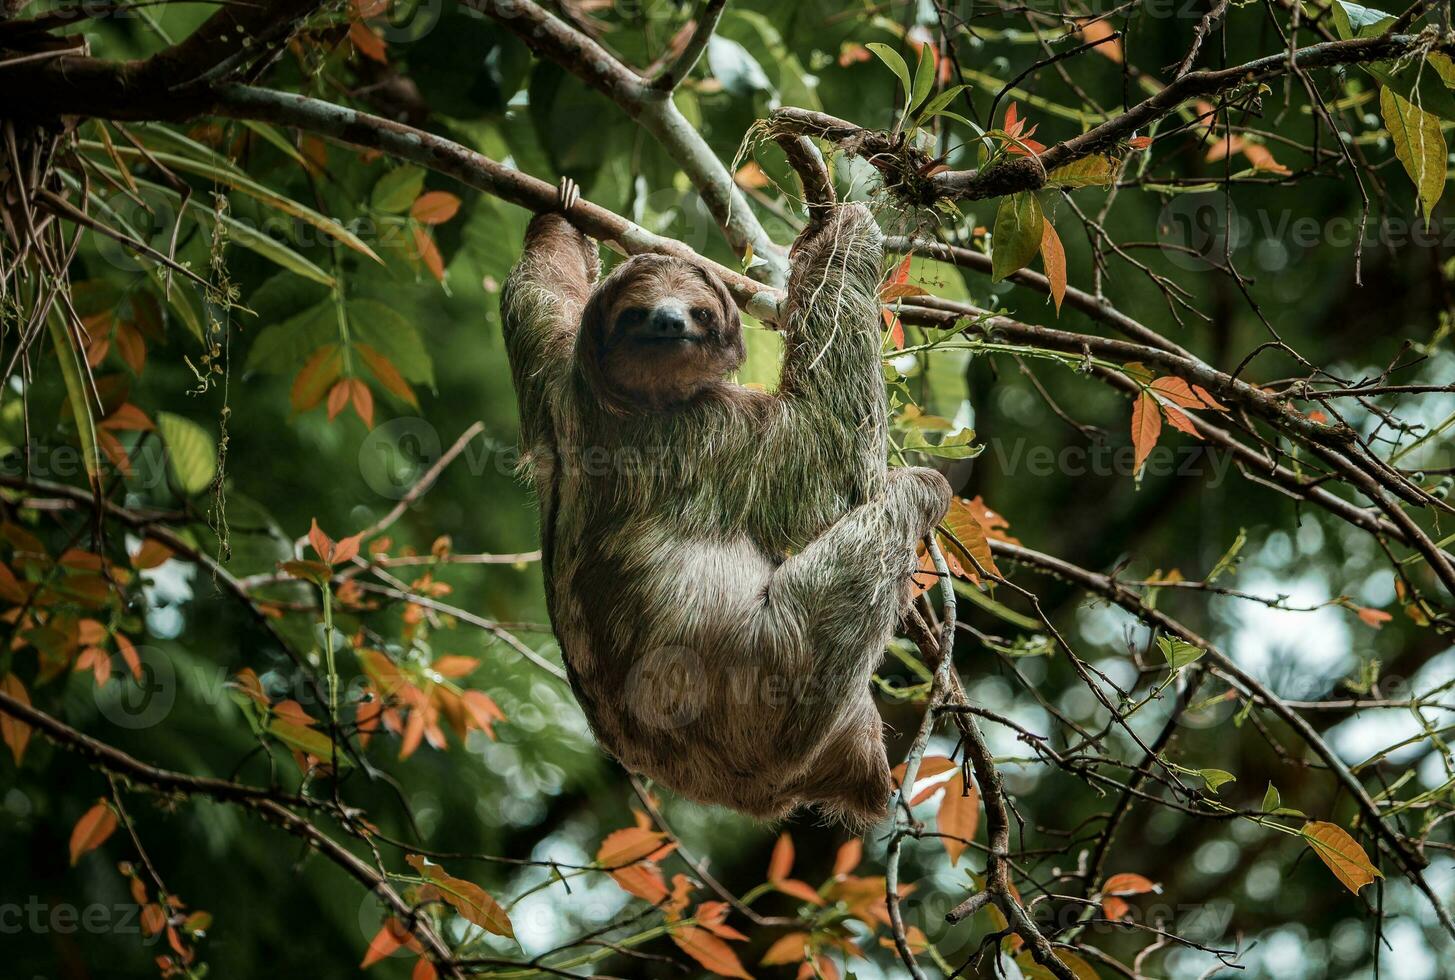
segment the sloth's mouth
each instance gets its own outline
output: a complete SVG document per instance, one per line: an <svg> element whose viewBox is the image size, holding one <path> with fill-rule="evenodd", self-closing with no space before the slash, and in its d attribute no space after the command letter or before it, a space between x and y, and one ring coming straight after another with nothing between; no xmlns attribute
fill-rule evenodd
<svg viewBox="0 0 1455 980"><path fill-rule="evenodd" d="M698 336L680 335L678 336L645 336L636 338L637 342L644 345L671 348L678 348L699 345L705 342L706 337Z"/></svg>

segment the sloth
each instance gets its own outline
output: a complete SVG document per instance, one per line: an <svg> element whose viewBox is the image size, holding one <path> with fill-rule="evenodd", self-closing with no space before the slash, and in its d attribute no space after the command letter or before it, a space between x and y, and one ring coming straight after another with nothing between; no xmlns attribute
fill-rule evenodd
<svg viewBox="0 0 1455 980"><path fill-rule="evenodd" d="M772 395L731 381L744 359L743 327L727 287L705 267L679 258L639 254L599 281L598 248L564 217L579 192L563 180L560 212L539 213L527 226L523 254L503 289L501 319L522 421L522 467L539 498L547 602L571 686L600 745L629 769L692 799L773 821L807 805L831 822L862 831L885 817L892 789L882 730L869 683L908 601L917 543L945 515L950 487L934 469L887 468L886 399L880 360L879 280L883 236L863 205L841 205L806 229L791 250L780 388Z"/></svg>

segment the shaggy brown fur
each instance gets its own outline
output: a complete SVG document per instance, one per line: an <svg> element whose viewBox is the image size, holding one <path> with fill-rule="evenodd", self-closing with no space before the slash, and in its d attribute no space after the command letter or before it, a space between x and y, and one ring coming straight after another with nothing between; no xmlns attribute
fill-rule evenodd
<svg viewBox="0 0 1455 980"><path fill-rule="evenodd" d="M572 684L599 741L624 764L694 799L774 820L805 804L858 829L884 817L891 790L880 725L868 684L906 602L916 543L945 513L950 489L934 470L886 470L886 403L880 366L879 275L882 237L866 209L846 205L799 240L792 253L782 388L775 397L744 388L725 379L742 361L741 324L725 287L708 272L683 260L637 256L596 286L596 250L559 215L537 216L502 300L506 338L520 405L526 466L540 496L548 602Z"/></svg>

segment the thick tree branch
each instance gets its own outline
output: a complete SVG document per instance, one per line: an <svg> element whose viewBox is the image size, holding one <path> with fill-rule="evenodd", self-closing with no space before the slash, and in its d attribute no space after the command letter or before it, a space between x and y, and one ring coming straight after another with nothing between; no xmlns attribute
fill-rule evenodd
<svg viewBox="0 0 1455 980"><path fill-rule="evenodd" d="M529 0L467 0L472 8L489 15L517 35L535 53L553 61L608 97L656 139L687 176L718 223L735 252L741 256L751 247L755 256L763 260L766 281L781 286L786 279L786 259L783 249L768 236L733 177L696 127L689 123L672 100L672 85L650 84L595 41ZM707 10L683 56L691 54L693 63L707 43L722 5L715 14Z"/></svg>
<svg viewBox="0 0 1455 980"><path fill-rule="evenodd" d="M983 170L946 171L908 182L922 199L950 198L980 200L1044 187L1048 172L1099 152L1110 152L1144 128L1190 101L1311 69L1399 59L1437 45L1427 36L1403 34L1316 43L1290 52L1282 52L1229 68L1185 73L1153 95L1085 133L1053 145L1040 154L1002 160ZM791 107L774 111L774 125L827 139L865 158L886 174L887 183L904 187L905 167L917 159L901 142L826 114Z"/></svg>
<svg viewBox="0 0 1455 980"><path fill-rule="evenodd" d="M417 128L305 96L246 86L226 86L217 91L214 111L225 115L273 122L361 147L376 149L452 177L464 184L536 212L555 210L559 205L555 186L497 162L452 141ZM626 254L656 253L676 256L706 265L725 282L741 307L761 320L777 322L777 292L733 270L705 259L683 243L661 236L583 199L566 216L589 236L616 244Z"/></svg>

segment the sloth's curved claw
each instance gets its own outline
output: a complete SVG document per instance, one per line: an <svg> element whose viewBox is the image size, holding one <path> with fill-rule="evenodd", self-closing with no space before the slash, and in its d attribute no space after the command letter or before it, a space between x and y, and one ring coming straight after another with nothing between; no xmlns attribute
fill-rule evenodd
<svg viewBox="0 0 1455 980"><path fill-rule="evenodd" d="M563 176L560 180L557 190L558 205L563 213L571 211L579 201L581 196L579 187L573 179Z"/></svg>

